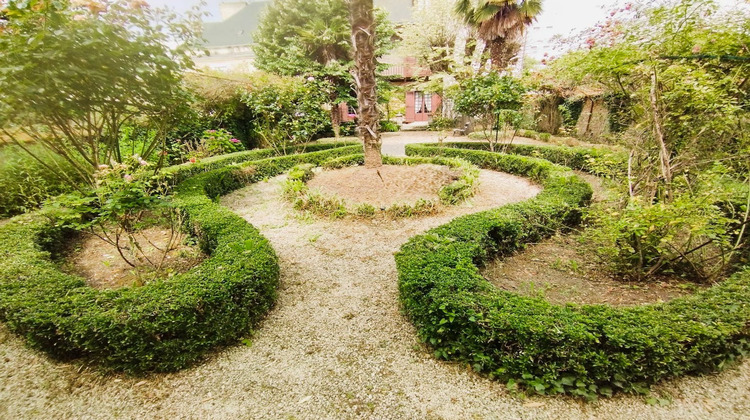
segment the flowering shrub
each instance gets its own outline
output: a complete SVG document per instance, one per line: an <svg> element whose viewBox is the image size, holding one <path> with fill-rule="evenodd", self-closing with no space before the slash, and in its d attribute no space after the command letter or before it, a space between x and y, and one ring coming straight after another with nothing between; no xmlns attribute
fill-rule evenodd
<svg viewBox="0 0 750 420"><path fill-rule="evenodd" d="M240 152L245 150L244 146L241 141L233 136L232 133L224 129L217 130L205 130L201 138L194 146L188 142L185 143L187 150L188 160L192 163L196 162L198 159L230 153Z"/></svg>
<svg viewBox="0 0 750 420"><path fill-rule="evenodd" d="M242 151L245 149L241 141L233 137L231 133L223 129L217 130L206 130L201 138L201 142L205 144L208 151L211 156Z"/></svg>
<svg viewBox="0 0 750 420"><path fill-rule="evenodd" d="M181 239L180 229L182 225L181 214L167 201L168 187L166 183L158 180L159 176L148 172L150 164L138 155L134 155L120 163L113 162L109 165L99 165L94 175L95 186L92 190L64 195L53 200L47 207L47 214L57 226L83 232L97 237L116 248L121 258L130 266L137 267L145 266L160 269L164 259L151 260L145 254L141 245L134 235L137 231L154 224L165 225L171 230L170 241L162 251L165 255L174 249Z"/></svg>

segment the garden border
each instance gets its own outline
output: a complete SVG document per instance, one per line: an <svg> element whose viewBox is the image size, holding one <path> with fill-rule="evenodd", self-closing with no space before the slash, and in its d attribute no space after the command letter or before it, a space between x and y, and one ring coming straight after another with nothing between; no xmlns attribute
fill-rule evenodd
<svg viewBox="0 0 750 420"><path fill-rule="evenodd" d="M10 330L26 338L28 344L60 358L90 357L111 369L133 373L153 371L175 371L191 365L213 348L234 342L241 337L266 314L275 301L279 272L277 257L269 242L250 223L213 201L216 197L243 186L278 174L301 162L321 163L334 157L361 151L361 146L345 146L307 154L283 156L224 167L190 178L175 188L174 203L186 214L186 225L198 236L200 248L210 256L203 263L189 271L167 280L159 280L142 287L111 290L97 290L87 286L82 278L63 273L53 261L50 250L62 240L65 232L55 226L44 211L16 217L0 228L0 318Z"/></svg>
<svg viewBox="0 0 750 420"><path fill-rule="evenodd" d="M449 205L456 205L471 197L476 193L480 169L463 159L435 157L428 158L420 157L397 157L383 156L383 163L387 165L399 165L410 166L424 164L444 165L462 172L458 180L441 188L438 194L440 201L419 199L415 204L404 204L396 203L385 209L378 209L369 203L361 203L353 209L347 206L345 201L335 196L331 197L326 197L308 188L307 182L314 177L313 167L309 165L299 165L293 168L290 172L284 188L285 195L289 198L296 209L308 211L321 216L330 216L336 218L350 216L365 217L369 218L381 214L393 218L397 218L429 215L438 212L438 204ZM353 154L332 159L324 163L322 167L329 170L364 165L364 154Z"/></svg>
<svg viewBox="0 0 750 420"><path fill-rule="evenodd" d="M473 150L440 147L436 145L407 145L407 154L425 156L452 156L464 158L481 167L530 177L544 185L544 190L534 199L463 217L410 239L396 256L401 303L422 339L432 347L437 357L469 364L476 370L508 384L512 388L522 384L528 391L544 394L566 393L591 398L619 391L647 392L651 383L685 374L716 371L750 350L750 268L739 272L721 284L695 294L666 303L627 308L615 308L602 305L553 305L543 299L526 297L497 289L480 275L477 267L497 255L507 255L563 226L577 223L581 207L591 198L591 188L569 170L540 159Z"/></svg>

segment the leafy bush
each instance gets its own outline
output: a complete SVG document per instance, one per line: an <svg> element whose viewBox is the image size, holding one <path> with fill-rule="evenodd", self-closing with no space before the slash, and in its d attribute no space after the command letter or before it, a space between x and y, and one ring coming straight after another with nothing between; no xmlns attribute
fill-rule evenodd
<svg viewBox="0 0 750 420"><path fill-rule="evenodd" d="M664 272L684 274L693 279L710 280L723 271L732 261L731 254L737 234L732 227L738 222L730 218L717 206L715 197L690 195L686 194L669 203L657 203L653 205L646 205L637 199L633 200L622 210L612 209L596 212L594 218L594 228L587 231L586 238L598 244L597 252L613 265L614 270L635 280L644 280Z"/></svg>
<svg viewBox="0 0 750 420"><path fill-rule="evenodd" d="M217 130L205 130L200 139L194 144L187 142L183 144L188 149L187 157L193 162L198 159L243 151L245 149L241 141L233 136L233 134L222 128Z"/></svg>
<svg viewBox="0 0 750 420"><path fill-rule="evenodd" d="M431 120L428 125L428 131L438 131L451 130L455 127L457 123L456 119L438 116L434 116Z"/></svg>
<svg viewBox="0 0 750 420"><path fill-rule="evenodd" d="M548 142L551 140L552 136L551 134L547 133L539 133L538 138L539 136L539 140L546 142Z"/></svg>
<svg viewBox="0 0 750 420"><path fill-rule="evenodd" d="M627 155L621 152L602 148L524 145L518 144L512 144L506 146L506 152L510 154L521 155L541 158L560 165L587 172L600 176L610 178L622 177L626 175ZM443 144L447 149L454 148L490 151L487 144L472 142L452 142ZM407 151L412 146L407 145Z"/></svg>
<svg viewBox="0 0 750 420"><path fill-rule="evenodd" d="M61 158L44 153L43 148L32 145L26 145L42 158L44 163L38 161L17 146L6 146L0 148L0 190L0 218L12 216L36 209L49 197L72 191L77 183L84 182L76 175L76 171Z"/></svg>
<svg viewBox="0 0 750 420"><path fill-rule="evenodd" d="M169 186L152 173L147 162L138 155L134 155L123 163L115 163L111 165L102 165L95 175L96 181L95 188L64 195L54 198L47 207L56 209L55 222L65 229L84 231L98 238L114 247L123 261L133 268L139 278L145 268L151 275L160 270L168 253L175 249L181 239L182 213L168 202L166 195L169 191ZM169 242L158 250L163 254L160 259L150 259L144 251L144 244L136 238L136 232L151 225L160 225L168 228L171 232Z"/></svg>
<svg viewBox="0 0 750 420"><path fill-rule="evenodd" d="M205 262L186 273L150 283L143 287L101 291L86 286L82 278L64 274L52 260L50 250L63 239L65 232L49 220L56 214L50 210L18 217L0 228L0 317L11 331L23 336L30 345L60 357L90 357L113 369L129 372L174 371L190 365L211 349L237 340L268 311L274 302L279 272L277 258L269 243L249 223L212 200L217 196L284 171L306 160L316 165L335 156L353 153L352 146L299 155L281 156L218 169L191 178L177 186L174 204L186 214L186 226L196 234L201 249L210 256Z"/></svg>
<svg viewBox="0 0 750 420"><path fill-rule="evenodd" d="M461 82L459 90L455 97L455 107L456 111L466 116L479 118L484 130L485 138L489 143L491 150L494 150L498 137L509 138L509 134L520 128L523 117L519 110L522 105L522 98L526 90L519 81L509 76L501 76L496 72L491 72L485 75L478 75ZM493 131L497 131L497 136L493 135ZM503 136L498 132L503 131Z"/></svg>
<svg viewBox="0 0 750 420"><path fill-rule="evenodd" d="M329 83L313 78L289 78L270 79L268 83L259 88L246 91L242 94L242 102L249 110L253 117L253 135L264 146L279 149L308 142L315 139L330 128L330 121L328 113L323 109L323 105L328 103L329 92L332 88Z"/></svg>
<svg viewBox="0 0 750 420"><path fill-rule="evenodd" d="M387 120L381 120L380 123L380 131L383 132L399 132L400 130L400 126L395 122Z"/></svg>
<svg viewBox="0 0 750 420"><path fill-rule="evenodd" d="M718 285L689 297L676 299L668 303L625 308L615 308L603 305L553 305L541 299L524 297L495 288L480 275L477 267L497 255L507 255L563 226L580 221L580 207L591 198L591 188L567 170L538 159L478 151L448 149L425 145L408 145L408 155L435 156L459 156L482 167L530 177L542 183L544 190L532 200L460 218L411 239L396 256L401 301L423 340L433 347L437 357L466 363L511 387L524 386L528 391L543 394L567 393L589 398L621 391L647 392L649 384L671 377L720 369L749 351L747 326L750 319L750 270L745 270Z"/></svg>

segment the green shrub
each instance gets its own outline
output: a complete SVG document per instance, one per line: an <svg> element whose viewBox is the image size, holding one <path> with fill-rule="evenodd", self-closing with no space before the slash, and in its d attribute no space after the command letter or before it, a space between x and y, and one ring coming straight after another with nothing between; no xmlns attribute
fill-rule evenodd
<svg viewBox="0 0 750 420"><path fill-rule="evenodd" d="M551 134L547 133L539 133L538 135L538 139L545 142L549 142L551 140L552 136Z"/></svg>
<svg viewBox="0 0 750 420"><path fill-rule="evenodd" d="M400 126L395 122L388 120L381 120L380 123L380 131L383 132L399 132L400 130Z"/></svg>
<svg viewBox="0 0 750 420"><path fill-rule="evenodd" d="M300 155L283 156L221 168L192 177L177 186L173 200L175 205L185 213L186 225L197 236L200 248L210 256L205 262L186 273L150 283L142 287L100 291L86 286L82 278L62 273L52 258L51 249L62 242L65 232L49 220L55 215L51 210L21 216L0 227L0 318L10 330L24 337L30 345L58 357L89 357L112 369L129 372L174 371L190 365L211 349L237 340L262 318L274 303L279 272L277 258L269 243L246 221L215 202L214 198L245 185L279 174L300 163L309 162L318 165L330 158L355 152L351 146Z"/></svg>
<svg viewBox="0 0 750 420"><path fill-rule="evenodd" d="M438 131L451 130L456 127L457 122L456 119L437 116L431 119L428 125L428 131Z"/></svg>
<svg viewBox="0 0 750 420"><path fill-rule="evenodd" d="M545 394L567 393L590 398L600 395L610 395L617 390L643 392L656 381L686 374L719 370L748 351L748 326L750 319L750 269L744 270L723 283L689 297L676 299L668 303L616 309L605 305L553 305L541 299L525 297L495 288L480 275L477 267L497 255L506 255L553 232L560 227L577 223L580 218L580 209L591 197L591 188L579 178L559 167L538 159L472 150L443 149L434 146L420 145L407 148L408 154L426 156L445 155L458 156L482 167L529 177L542 183L544 190L533 200L463 217L411 239L396 256L401 300L406 312L416 326L421 338L432 347L437 357L469 364L476 370L513 387L521 384L530 392Z"/></svg>
<svg viewBox="0 0 750 420"><path fill-rule="evenodd" d="M273 149L258 149L224 155L198 160L194 162L164 168L161 172L164 176L169 177L174 184L179 183L192 176L219 168L235 165L250 161L270 158L275 156L279 153ZM294 154L304 152L308 153L333 149L348 147L349 153L355 153L363 148L361 146L357 147L359 143L352 142L348 143L317 143L295 146L280 150L281 152Z"/></svg>
<svg viewBox="0 0 750 420"><path fill-rule="evenodd" d="M547 146L538 146L513 144L507 146L506 152L510 154L536 157L544 159L560 165L587 172L600 176L611 178L625 176L628 156L623 152L602 148ZM453 149L468 149L489 151L489 147L486 143L468 142L443 143L446 151ZM417 144L406 145L407 155L411 149L412 153L421 146ZM447 156L457 152L447 152Z"/></svg>
<svg viewBox="0 0 750 420"><path fill-rule="evenodd" d="M76 174L74 168L67 164L62 157L51 156L40 146L28 145L34 154L42 158L44 165L25 152L19 146L10 146L0 147L0 199L0 218L12 216L37 209L44 201L53 196L72 191L75 183L83 181ZM73 183L66 181L66 177L72 179Z"/></svg>

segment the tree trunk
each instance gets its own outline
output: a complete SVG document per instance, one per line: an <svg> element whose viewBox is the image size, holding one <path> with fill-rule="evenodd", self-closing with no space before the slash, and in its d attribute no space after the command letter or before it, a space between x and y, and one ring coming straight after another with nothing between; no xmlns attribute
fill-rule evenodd
<svg viewBox="0 0 750 420"><path fill-rule="evenodd" d="M351 0L350 7L350 13L355 66L353 73L357 94L359 110L359 116L358 134L364 145L365 163L366 168L377 168L382 166L381 143L379 131L379 115L377 107L375 44L375 25L373 15L373 0Z"/></svg>
<svg viewBox="0 0 750 420"><path fill-rule="evenodd" d="M671 155L667 147L664 133L661 120L662 122L658 101L658 80L655 67L652 74L652 84L650 92L650 100L652 109L654 125L655 136L659 146L660 152L660 163L666 189L667 199L668 203L672 198L672 178Z"/></svg>
<svg viewBox="0 0 750 420"><path fill-rule="evenodd" d="M341 109L339 105L334 102L331 105L331 118L332 128L336 141L339 141L340 137L341 117Z"/></svg>
<svg viewBox="0 0 750 420"><path fill-rule="evenodd" d="M502 38L497 38L489 43L491 63L492 69L498 72L502 72L511 66L515 60L521 48L521 44L514 39Z"/></svg>

